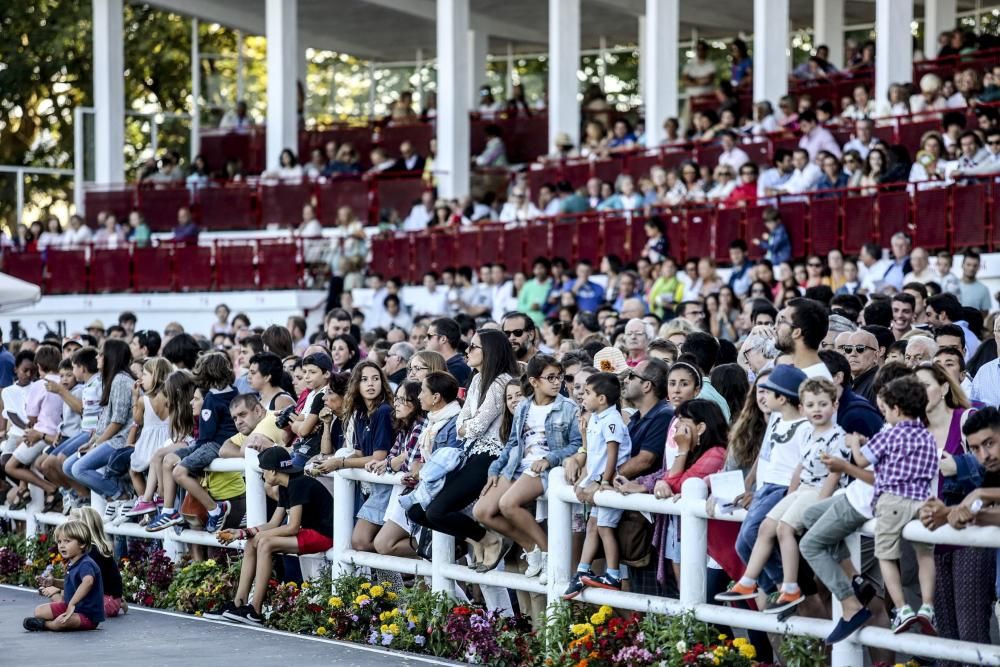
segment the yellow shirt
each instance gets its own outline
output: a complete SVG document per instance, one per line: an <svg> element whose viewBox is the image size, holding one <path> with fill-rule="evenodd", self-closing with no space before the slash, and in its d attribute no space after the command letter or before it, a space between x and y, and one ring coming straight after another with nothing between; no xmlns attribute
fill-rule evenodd
<svg viewBox="0 0 1000 667"><path fill-rule="evenodd" d="M207 472L202 483L214 499L228 499L245 494L246 486L243 474L238 472ZM284 431L277 427L274 413L268 412L264 418L260 421L250 435L260 434L279 445L284 445ZM230 441L241 447L249 437L238 433L231 437Z"/></svg>

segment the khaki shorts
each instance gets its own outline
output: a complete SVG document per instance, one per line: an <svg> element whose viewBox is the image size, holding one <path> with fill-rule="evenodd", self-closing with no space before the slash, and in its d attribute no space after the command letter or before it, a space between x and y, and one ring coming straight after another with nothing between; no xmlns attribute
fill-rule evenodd
<svg viewBox="0 0 1000 667"><path fill-rule="evenodd" d="M809 486L800 486L794 491L787 494L767 513L766 517L771 520L783 522L793 527L797 532L801 532L805 529L804 520L804 514L807 508L819 502L820 488Z"/></svg>
<svg viewBox="0 0 1000 667"><path fill-rule="evenodd" d="M874 554L876 558L883 560L898 560L901 556L902 532L907 523L916 518L924 502L891 494L885 493L879 496L874 512L876 521L874 544ZM912 543L915 550L932 549L931 545L919 543Z"/></svg>

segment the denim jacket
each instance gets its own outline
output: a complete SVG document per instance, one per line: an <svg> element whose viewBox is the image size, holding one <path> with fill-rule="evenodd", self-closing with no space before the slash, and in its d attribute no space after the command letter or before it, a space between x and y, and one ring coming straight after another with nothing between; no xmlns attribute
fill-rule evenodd
<svg viewBox="0 0 1000 667"><path fill-rule="evenodd" d="M412 493L398 496L400 505L406 512L414 503L426 508L443 487L448 474L463 465L465 460L465 453L463 449L455 447L443 447L434 451L429 461L425 463L420 472L420 482Z"/></svg>
<svg viewBox="0 0 1000 667"><path fill-rule="evenodd" d="M460 447L461 445L458 439L456 426L457 420L457 415L450 419L435 435L433 446L433 451L437 451L440 447Z"/></svg>
<svg viewBox="0 0 1000 667"><path fill-rule="evenodd" d="M558 466L564 458L577 452L582 443L578 422L578 406L572 401L560 394L555 397L554 404L545 421L545 431L550 453L545 457L552 467ZM489 475L502 475L508 479L513 479L524 455L523 432L533 400L522 401L514 415L511 433L506 445L489 469Z"/></svg>

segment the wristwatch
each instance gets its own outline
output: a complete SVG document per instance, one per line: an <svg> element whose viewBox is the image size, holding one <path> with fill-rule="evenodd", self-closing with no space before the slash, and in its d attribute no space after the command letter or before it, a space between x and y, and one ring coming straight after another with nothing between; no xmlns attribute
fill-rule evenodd
<svg viewBox="0 0 1000 667"><path fill-rule="evenodd" d="M979 513L983 508L984 503L981 499L977 498L971 504L969 509L971 513L975 515Z"/></svg>

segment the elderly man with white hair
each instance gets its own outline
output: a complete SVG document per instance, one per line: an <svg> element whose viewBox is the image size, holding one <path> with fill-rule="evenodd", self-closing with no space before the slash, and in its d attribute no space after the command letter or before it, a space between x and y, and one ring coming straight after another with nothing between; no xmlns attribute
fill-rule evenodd
<svg viewBox="0 0 1000 667"><path fill-rule="evenodd" d="M398 342L391 345L386 356L383 370L386 374L394 390L401 383L407 378L407 368L410 360L416 352L415 347L407 342Z"/></svg>
<svg viewBox="0 0 1000 667"><path fill-rule="evenodd" d="M620 319L627 320L639 318L640 319L645 316L647 311L645 303L639 298L633 297L624 299L621 307L620 314ZM651 335L650 340L653 340Z"/></svg>
<svg viewBox="0 0 1000 667"><path fill-rule="evenodd" d="M858 330L838 335L836 343L837 351L844 355L850 366L852 378L851 385L854 392L863 397L871 403L875 405L874 382L875 376L879 369L878 361L879 343L874 334L864 330Z"/></svg>
<svg viewBox="0 0 1000 667"><path fill-rule="evenodd" d="M922 363L932 361L938 350L938 345L933 339L927 336L918 335L907 339L907 344L904 358L907 365L911 367L915 367Z"/></svg>
<svg viewBox="0 0 1000 667"><path fill-rule="evenodd" d="M762 369L772 366L779 353L775 345L773 333L768 327L759 326L753 328L742 344L737 360L739 364L747 373L752 383Z"/></svg>
<svg viewBox="0 0 1000 667"><path fill-rule="evenodd" d="M837 339L841 334L855 331L857 328L856 324L844 316L837 314L832 314L829 318L828 330L826 336L820 344L819 350L835 349Z"/></svg>
<svg viewBox="0 0 1000 667"><path fill-rule="evenodd" d="M640 318L632 318L627 323L623 335L626 354L626 363L631 367L635 367L647 359L647 347L656 335L655 329L651 324Z"/></svg>

